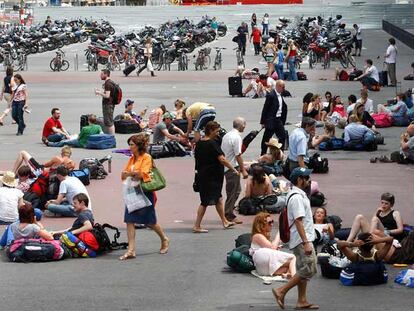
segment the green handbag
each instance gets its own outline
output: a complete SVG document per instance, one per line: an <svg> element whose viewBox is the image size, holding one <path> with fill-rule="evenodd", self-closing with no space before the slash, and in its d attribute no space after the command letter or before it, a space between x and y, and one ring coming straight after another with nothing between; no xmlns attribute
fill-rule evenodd
<svg viewBox="0 0 414 311"><path fill-rule="evenodd" d="M141 182L141 186L143 191L146 192L151 192L160 190L166 187L166 181L164 177L161 173L159 169L155 166L153 161L153 166L150 174L151 178L151 181L147 182Z"/></svg>

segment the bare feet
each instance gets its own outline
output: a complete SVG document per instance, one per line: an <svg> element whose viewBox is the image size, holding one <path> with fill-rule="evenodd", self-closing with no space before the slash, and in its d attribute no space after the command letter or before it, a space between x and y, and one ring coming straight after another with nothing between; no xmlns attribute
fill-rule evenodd
<svg viewBox="0 0 414 311"><path fill-rule="evenodd" d="M159 252L161 254L167 254L169 249L169 240L170 239L166 238L162 241L161 246L161 248Z"/></svg>
<svg viewBox="0 0 414 311"><path fill-rule="evenodd" d="M279 293L277 289L273 288L272 291L273 294L275 298L277 303L280 307L282 309L284 309L284 294L283 296L280 292Z"/></svg>
<svg viewBox="0 0 414 311"><path fill-rule="evenodd" d="M319 305L307 303L303 304L298 304L295 308L295 310L315 310L319 309Z"/></svg>
<svg viewBox="0 0 414 311"><path fill-rule="evenodd" d="M224 224L223 225L224 229L229 229L234 228L232 227L236 224L233 222L228 222Z"/></svg>
<svg viewBox="0 0 414 311"><path fill-rule="evenodd" d="M208 233L208 230L206 229L204 229L200 227L199 228L193 227L193 233Z"/></svg>

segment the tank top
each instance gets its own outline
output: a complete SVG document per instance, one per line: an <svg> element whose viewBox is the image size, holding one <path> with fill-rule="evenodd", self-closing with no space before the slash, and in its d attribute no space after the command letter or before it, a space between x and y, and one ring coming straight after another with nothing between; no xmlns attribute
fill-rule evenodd
<svg viewBox="0 0 414 311"><path fill-rule="evenodd" d="M10 83L11 85L11 80L12 76L8 76L4 77L4 93L11 94L12 92L11 86Z"/></svg>
<svg viewBox="0 0 414 311"><path fill-rule="evenodd" d="M297 50L296 49L292 50L294 49L291 49L289 55L289 57L295 57L297 54Z"/></svg>
<svg viewBox="0 0 414 311"><path fill-rule="evenodd" d="M390 230L398 229L397 228L397 224L393 216L394 209L391 212L384 216L380 216L380 212L378 212L376 216L377 216L383 225L385 229Z"/></svg>
<svg viewBox="0 0 414 311"><path fill-rule="evenodd" d="M356 252L356 253L358 256L358 261L361 262L376 262L375 255L377 251L374 247L371 252L371 256L369 257L364 257L359 249Z"/></svg>

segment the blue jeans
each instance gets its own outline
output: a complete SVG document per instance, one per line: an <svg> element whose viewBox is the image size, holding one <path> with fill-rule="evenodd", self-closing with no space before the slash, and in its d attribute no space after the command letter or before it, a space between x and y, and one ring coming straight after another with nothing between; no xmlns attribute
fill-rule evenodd
<svg viewBox="0 0 414 311"><path fill-rule="evenodd" d="M378 85L378 83L375 79L371 77L366 76L361 79L361 83L369 89L370 88L374 85Z"/></svg>
<svg viewBox="0 0 414 311"><path fill-rule="evenodd" d="M49 140L48 146L53 147L64 147L62 146L67 145L73 147L81 147L78 140L77 139L74 139L70 140L63 140L56 142L50 142Z"/></svg>
<svg viewBox="0 0 414 311"><path fill-rule="evenodd" d="M269 33L268 24L262 24L262 35L268 35Z"/></svg>
<svg viewBox="0 0 414 311"><path fill-rule="evenodd" d="M290 78L292 81L296 81L298 80L296 72L295 64L296 58L294 57L289 57L288 65L290 74Z"/></svg>
<svg viewBox="0 0 414 311"><path fill-rule="evenodd" d="M18 132L16 133L23 134L24 129L26 126L24 122L24 112L23 108L25 104L25 101L13 101L12 104L12 117L14 121L18 124Z"/></svg>
<svg viewBox="0 0 414 311"><path fill-rule="evenodd" d="M47 138L48 141L51 142L58 142L64 139L65 137L65 135L60 133L56 133L49 135Z"/></svg>
<svg viewBox="0 0 414 311"><path fill-rule="evenodd" d="M275 66L275 69L278 75L278 79L283 80L284 80L283 64L284 63L280 64L279 64Z"/></svg>
<svg viewBox="0 0 414 311"><path fill-rule="evenodd" d="M47 208L50 212L57 214L63 217L76 217L77 215L72 205L67 201L64 201L60 204L49 204Z"/></svg>

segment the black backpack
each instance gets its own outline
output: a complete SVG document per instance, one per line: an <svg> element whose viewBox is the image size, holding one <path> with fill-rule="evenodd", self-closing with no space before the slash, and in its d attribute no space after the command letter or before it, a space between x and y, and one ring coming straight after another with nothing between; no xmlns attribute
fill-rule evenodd
<svg viewBox="0 0 414 311"><path fill-rule="evenodd" d="M326 158L322 158L319 153L316 153L311 157L309 159L308 167L313 170L313 173L328 173L329 171L328 159Z"/></svg>
<svg viewBox="0 0 414 311"><path fill-rule="evenodd" d="M129 244L124 242L122 243L118 242L118 238L120 237L120 233L119 229L113 226L106 223L102 225L98 223L95 223L93 227L92 232L96 239L98 243L99 247L97 251L98 253L102 253L108 251L120 249L126 249L128 245ZM106 227L115 231L113 240L110 239L105 229Z"/></svg>
<svg viewBox="0 0 414 311"><path fill-rule="evenodd" d="M90 173L90 179L104 179L108 174L105 169L102 163L96 158L84 158L79 164L79 169L82 170L86 168L88 168Z"/></svg>
<svg viewBox="0 0 414 311"><path fill-rule="evenodd" d="M248 245L246 246L250 247L251 243L252 236L251 233L246 233L238 236L235 240L235 247L237 248L243 245Z"/></svg>
<svg viewBox="0 0 414 311"><path fill-rule="evenodd" d="M117 105L121 103L123 94L122 95L122 90L119 85L120 84L115 83L114 81L110 80L114 87L114 90L112 96L112 103L113 105Z"/></svg>

